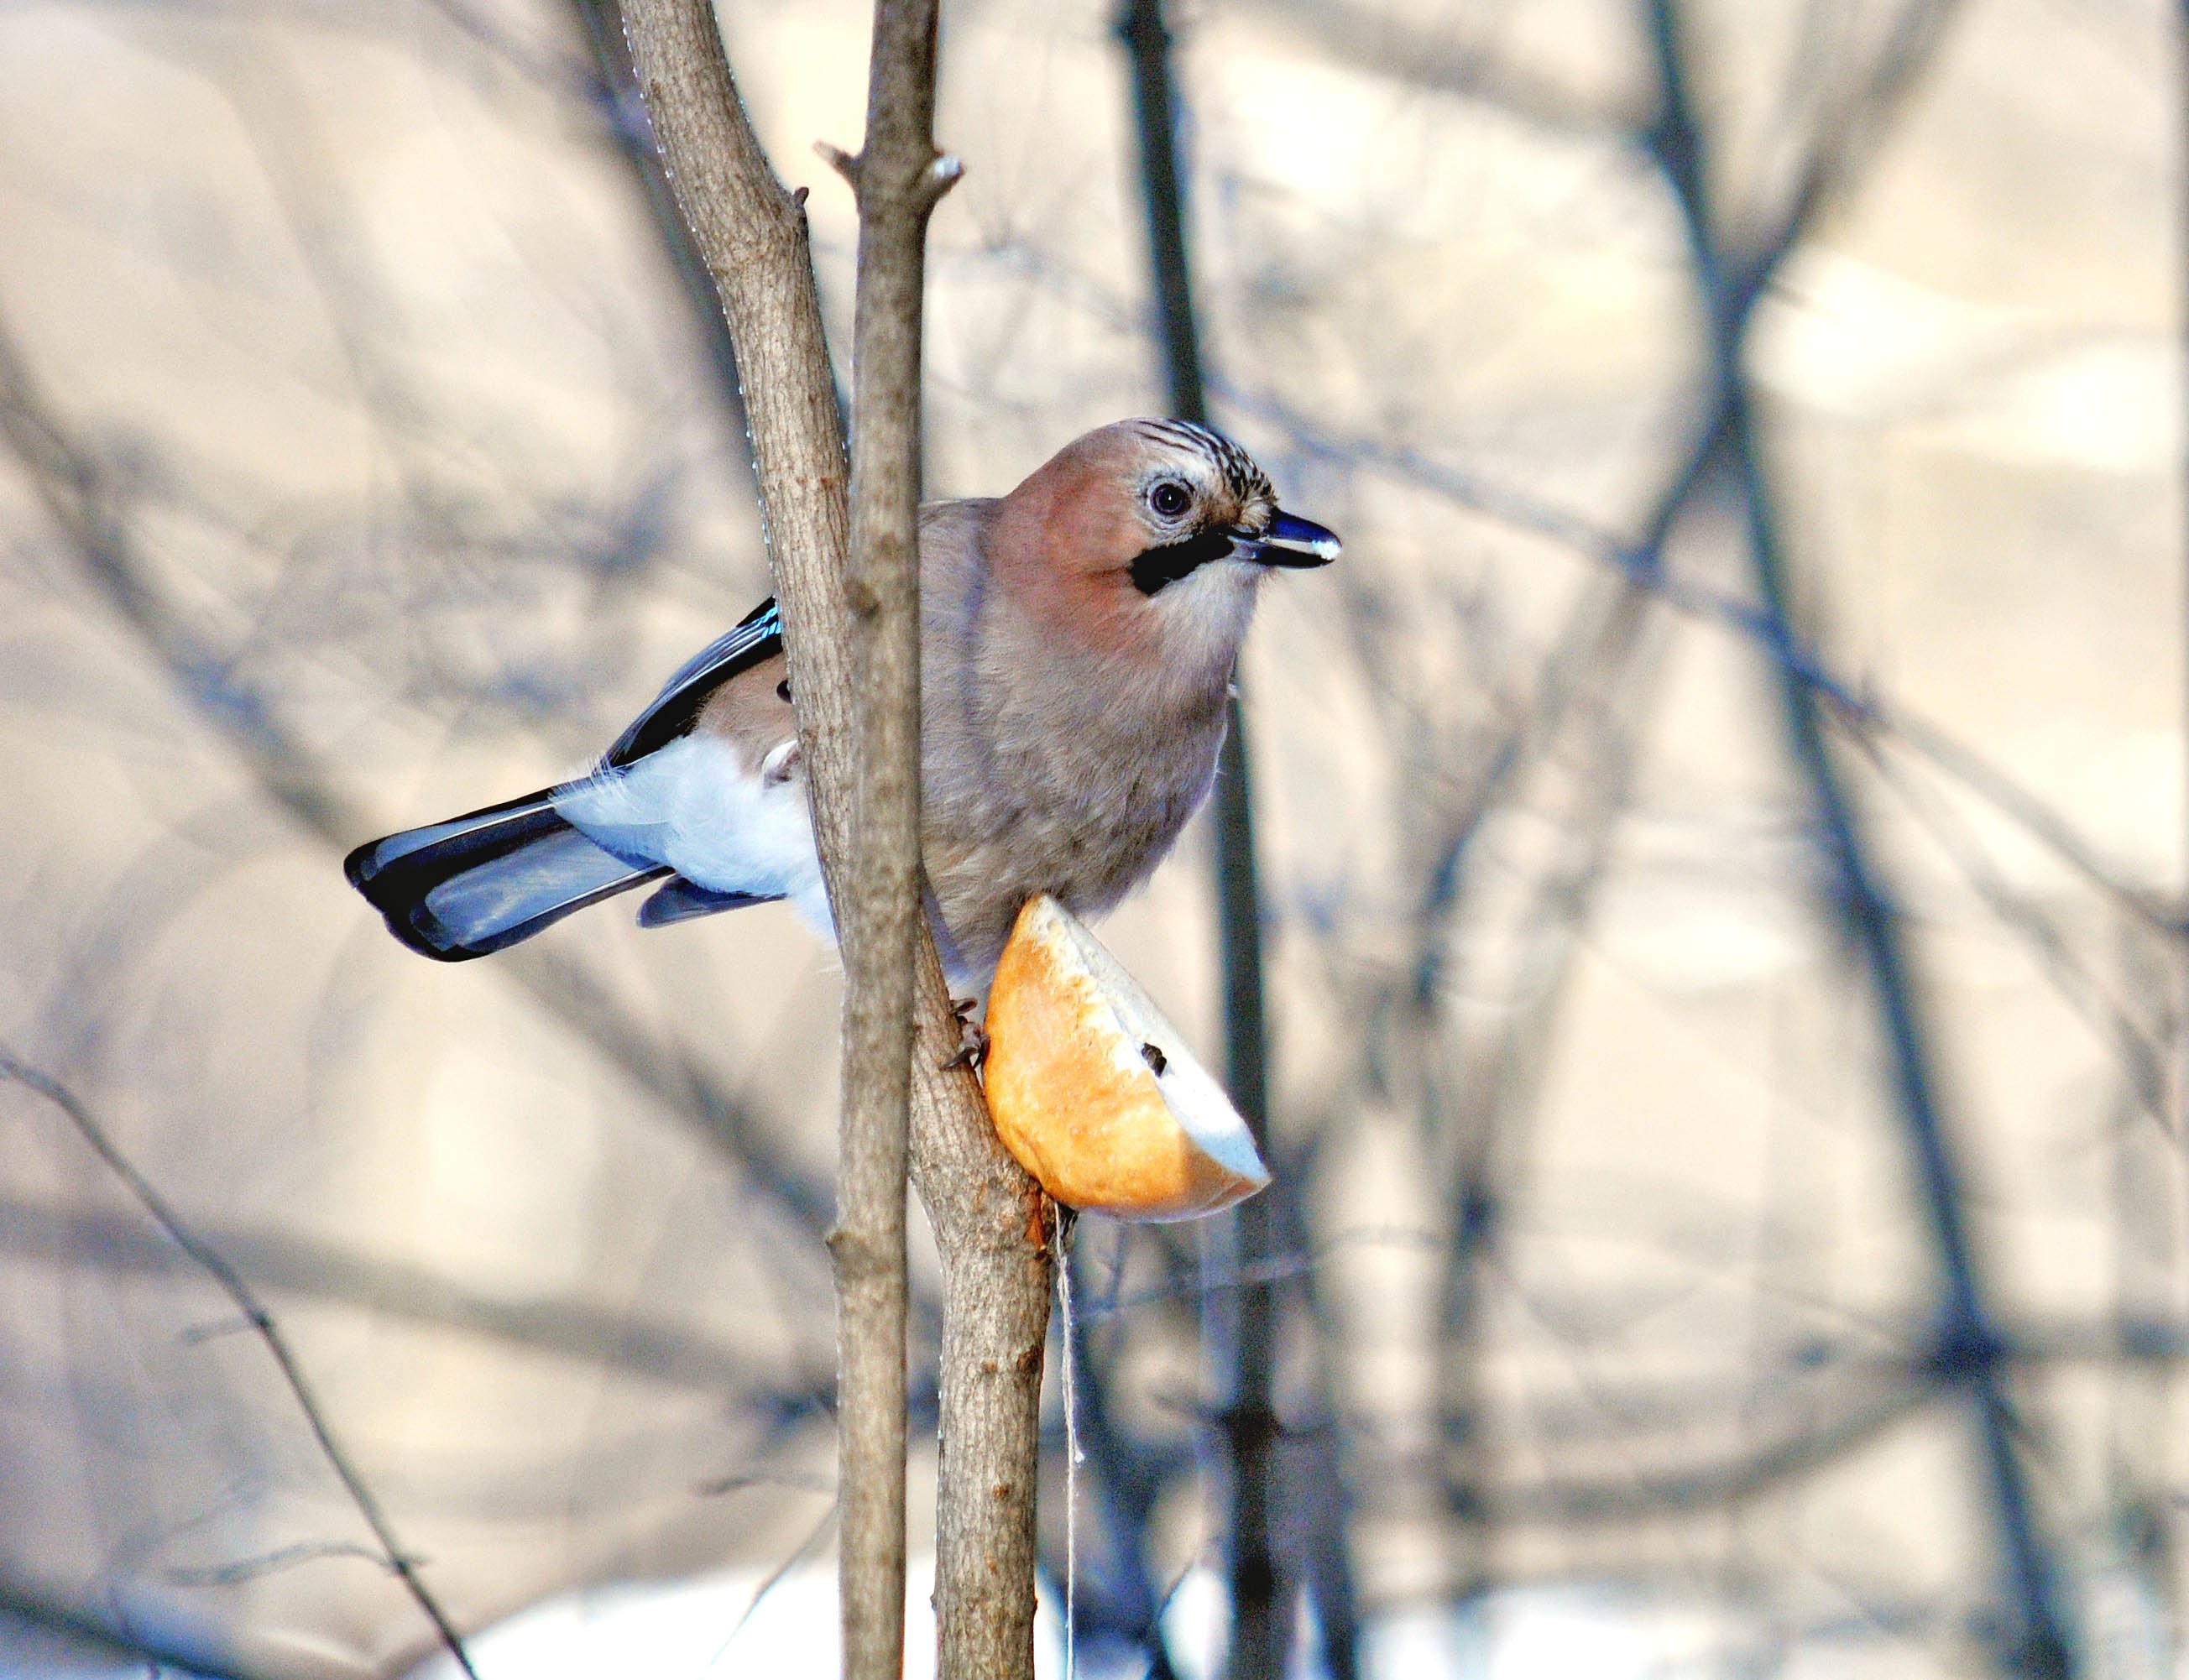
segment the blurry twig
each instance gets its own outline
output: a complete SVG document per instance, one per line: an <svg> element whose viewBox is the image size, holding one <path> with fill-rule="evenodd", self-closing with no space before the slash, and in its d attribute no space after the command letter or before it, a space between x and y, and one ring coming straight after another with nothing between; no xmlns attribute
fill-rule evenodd
<svg viewBox="0 0 2189 1680"><path fill-rule="evenodd" d="M1717 625L1752 642L1769 660L1813 691L1835 721L1854 737L1896 741L2000 811L2079 874L2159 934L2180 938L2189 923L2189 911L2151 889L2131 883L2065 817L1973 747L1865 682L1836 672L1818 648L1745 598L1675 574L1664 565L1664 545L1671 528L1703 484L1722 440L1715 429L1722 421L1706 415L1694 450L1650 512L1640 538L1627 540L1572 511L1440 461L1411 446L1385 444L1365 437L1337 434L1275 400L1219 382L1228 404L1282 427L1296 445L1315 458L1373 467L1514 529L1544 536L1617 572L1626 585L1688 617ZM1543 727L1530 716L1513 726L1530 744L1511 744L1485 755L1490 773L1502 776L1513 757L1541 744ZM1530 713L1554 707L1561 691L1553 684ZM1553 674L1567 662L1555 654L1545 665ZM1807 229L1798 224L1785 230L1797 240Z"/></svg>
<svg viewBox="0 0 2189 1680"><path fill-rule="evenodd" d="M399 1319L455 1330L577 1362L605 1366L720 1395L736 1389L742 1372L733 1349L691 1334L676 1325L573 1301L516 1301L471 1290L424 1269L353 1253L290 1236L199 1225L201 1238L257 1287L305 1298L355 1304ZM93 1208L61 1208L0 1196L0 1252L39 1264L74 1263L121 1275L157 1275L178 1270L189 1261L122 1214Z"/></svg>
<svg viewBox="0 0 2189 1680"><path fill-rule="evenodd" d="M1309 1249L1268 1253L1258 1260L1126 1294L1110 1303L1093 1303L1078 1308L1076 1315L1082 1323L1136 1311L1145 1307L1195 1298L1208 1292L1237 1290L1298 1277L1323 1266L1344 1251L1366 1247L1401 1247L1428 1253L1439 1252L1445 1240L1437 1231L1407 1228L1363 1226L1340 1231Z"/></svg>
<svg viewBox="0 0 2189 1680"><path fill-rule="evenodd" d="M331 1425L280 1328L247 1284L221 1254L203 1242L119 1149L99 1123L68 1089L0 1045L0 1077L26 1088L59 1110L89 1147L170 1239L206 1273L242 1315L265 1346L320 1451L378 1544L377 1561L396 1576L463 1673L472 1680L478 1676L458 1632L419 1572L416 1561L404 1550L376 1497L333 1434Z"/></svg>
<svg viewBox="0 0 2189 1680"><path fill-rule="evenodd" d="M693 1487L695 1496L718 1497L757 1487L786 1488L800 1491L830 1494L833 1497L838 1486L835 1479L815 1474L800 1474L787 1472L739 1472L708 1479Z"/></svg>
<svg viewBox="0 0 2189 1680"><path fill-rule="evenodd" d="M1495 14L1496 7L1415 14L1400 8L1349 3L1349 0L1259 0L1254 9L1308 36L1317 50L1332 61L1438 93L1454 94L1504 110L1550 133L1617 136L1632 114L1609 101L1609 109L1592 108L1579 92L1529 71L1484 41L1468 38L1470 14ZM1491 31L1477 25L1478 37Z"/></svg>
<svg viewBox="0 0 2189 1680"><path fill-rule="evenodd" d="M1853 799L1826 742L1818 693L1783 663L1778 667L1789 748L1814 802L1825 855L1833 868L1832 900L1874 985L1894 1098L1905 1128L1943 1285L1945 1363L1971 1404L2018 1621L2013 1659L2038 1676L2071 1676L2078 1667L2051 1556L2039 1524L2014 1436L2016 1426L1997 1358L1998 1338L1964 1211L1961 1175L1937 1090L1929 1029L1903 942L1901 919ZM1681 214L1710 331L1712 436L1722 437L1746 516L1746 545L1766 631L1790 642L1790 588L1745 369L1745 329L1754 301L1793 243L1786 233L1753 257L1733 252L1714 213L1705 138L1693 101L1684 35L1694 16L1676 0L1649 0L1649 37L1660 79L1660 115L1648 137ZM1913 84L1948 7L1933 0L1912 0L1865 104L1871 116L1887 109ZM1818 156L1795 195L1781 227L1797 229L1847 167L1850 150ZM1857 127L1866 141L1875 123Z"/></svg>
<svg viewBox="0 0 2189 1680"><path fill-rule="evenodd" d="M2036 897L2012 885L1957 811L1909 778L1871 739L1862 742L1879 777L1951 858L1960 874L1999 922L2022 936L2042 971L2072 1009L2105 1035L2106 1042L2128 1062L2129 1084L2139 1109L2171 1135L2175 1130L2175 1118L2169 1110L2167 1072L2161 1047L2132 1014L2127 1003L2083 963L2059 925Z"/></svg>
<svg viewBox="0 0 2189 1680"><path fill-rule="evenodd" d="M1904 1353L1883 1357L1829 1346L1801 1348L1776 1382L1784 1409L1800 1421L1768 1433L1761 1443L1735 1453L1703 1457L1685 1465L1632 1468L1619 1478L1511 1479L1485 1489L1502 1517L1519 1524L1589 1526L1609 1521L1654 1521L1673 1512L1717 1508L1759 1496L1832 1465L1923 1406L1953 1397L1966 1377L1953 1349L1932 1338ZM2002 1333L1999 1358L2017 1367L2175 1366L2189 1361L2189 1333L2164 1321L2084 1324L2033 1320ZM1600 1451L1629 1445L1644 1428L1657 1440L1688 1438L1722 1416L1728 1397L1717 1385L1705 1385L1694 1403L1653 1389L1589 1389L1587 1403L1603 1427L1583 1436L1556 1431L1569 1444L1579 1440ZM1380 1467L1411 1482L1431 1471L1410 1458Z"/></svg>
<svg viewBox="0 0 2189 1680"><path fill-rule="evenodd" d="M1714 408L1703 414L1693 448L1645 516L1640 536L1626 537L1587 516L1517 486L1440 461L1414 445L1342 432L1211 367L1208 387L1226 408L1280 429L1293 449L1309 460L1378 471L1517 531L1543 537L1619 574L1625 585L1689 618L1712 624L1751 642L1764 656L1814 690L1834 721L1853 734L1896 738L2022 827L2068 866L2159 934L2177 938L2189 931L2189 908L2130 880L2061 813L1968 744L1883 693L1873 683L1835 671L1820 649L1745 598L1669 571L1662 552L1674 523L1705 482L1722 444L1722 416ZM1089 279L1022 246L1003 246L987 252L1119 325L1153 332L1147 315ZM1808 220L1784 223L1771 256L1755 259L1765 281L1810 229ZM1808 170L1803 201L1812 218L1828 203L1821 184L1845 181L1842 165ZM1517 754L1507 748L1489 749L1479 761L1500 775ZM1541 744L1540 725L1524 718L1516 726L1530 738L1519 756ZM1764 294L1761 283L1750 286L1739 308L1751 310Z"/></svg>
<svg viewBox="0 0 2189 1680"><path fill-rule="evenodd" d="M1349 1470L1338 1400L1344 1357L1343 1327L1314 1267L1299 1276L1298 1292L1312 1338L1313 1376L1309 1384L1312 1411L1287 1430L1281 1465L1295 1488L1307 1491L1282 1502L1295 1533L1306 1591L1315 1611L1329 1680L1358 1680L1363 1670L1364 1617L1351 1525L1358 1502ZM1304 1190L1317 1180L1313 1167L1322 1142L1336 1130L1326 1118L1310 1128L1292 1161L1273 1161L1273 1182L1264 1195L1273 1199L1273 1219L1287 1246L1304 1251L1312 1241Z"/></svg>
<svg viewBox="0 0 2189 1680"><path fill-rule="evenodd" d="M601 105L614 139L667 258L694 327L707 346L716 396L733 437L744 435L747 423L734 348L721 297L680 213L636 81L619 0L568 0L586 38ZM739 468L749 473L752 463L745 450L727 451Z"/></svg>
<svg viewBox="0 0 2189 1680"><path fill-rule="evenodd" d="M1621 1520L1660 1520L1672 1512L1724 1508L1755 1498L1841 1460L1939 1396L1937 1385L1898 1380L1836 1417L1738 1457L1673 1472L1633 1471L1615 1480L1543 1482L1496 1490L1495 1499L1502 1515L1513 1521L1552 1522L1589 1527Z"/></svg>
<svg viewBox="0 0 2189 1680"><path fill-rule="evenodd" d="M834 1497L801 1541L757 1585L740 1615L709 1660L703 1672L712 1673L766 1599L790 1573L814 1552L839 1519L841 1507L840 1497Z"/></svg>
<svg viewBox="0 0 2189 1680"><path fill-rule="evenodd" d="M265 695L236 678L232 661L203 641L150 581L127 517L126 488L89 445L69 429L0 320L0 434L25 470L31 490L120 617L134 631L204 718L223 731L260 784L293 818L340 851L374 826L335 790L330 777L282 725ZM688 1052L648 1029L589 970L529 946L507 953L500 966L539 1003L658 1101L710 1139L817 1242L834 1216L828 1194L773 1144L742 1101L704 1072Z"/></svg>
<svg viewBox="0 0 2189 1680"><path fill-rule="evenodd" d="M1435 1399L1439 1482L1448 1511L1474 1540L1470 1568L1477 1593L1489 1591L1490 1528L1499 1514L1486 1495L1489 1387L1482 1358L1485 1263L1498 1241L1517 1155L1549 1071L1553 1046L1573 988L1575 959L1602 887L1619 822L1630 806L1637 739L1659 684L1638 594L1628 587L1602 605L1600 619L1577 611L1566 647L1590 650L1559 675L1555 730L1570 708L1587 731L1586 757L1570 772L1566 826L1572 837L1515 920L1524 944L1515 970L1529 976L1519 1006L1503 1014L1448 1080L1430 1071L1424 1080L1424 1108L1441 1109L1450 1087L1455 1113L1424 1113L1424 1128L1454 1134L1444 1191L1449 1248L1439 1288ZM1446 1000L1416 982L1422 1054L1433 1060L1450 1054ZM1430 932L1441 929L1434 897L1421 917ZM1424 942L1416 974L1426 974L1435 947Z"/></svg>
<svg viewBox="0 0 2189 1680"><path fill-rule="evenodd" d="M2189 936L2189 904L2169 901L2161 891L2131 885L2074 829L2057 807L2045 802L1969 745L1920 716L1872 700L1869 718L1848 720L1852 724L1871 723L1869 729L1856 729L1874 755L1880 743L1896 743L1909 749L2012 822L2146 926L2177 942Z"/></svg>
<svg viewBox="0 0 2189 1680"><path fill-rule="evenodd" d="M352 1542L300 1542L256 1555L209 1566L170 1568L162 1572L169 1581L182 1587L230 1586L252 1581L303 1564L330 1558L351 1558L386 1568L388 1562L380 1551Z"/></svg>
<svg viewBox="0 0 2189 1680"><path fill-rule="evenodd" d="M1252 1283L1241 1290L1226 1319L1208 1321L1227 1365L1228 1394L1220 1422L1230 1462L1227 1571L1230 1621L1225 1665L1230 1680L1275 1680L1291 1644L1292 1601L1271 1538L1280 1421L1274 1409L1273 1382L1281 1308L1270 1287ZM1179 142L1184 108L1176 85L1163 0L1121 0L1114 27L1127 53L1154 301L1170 414L1200 425L1209 421L1195 304ZM1250 753L1244 713L1235 683L1210 804L1221 981L1225 1085L1259 1146L1268 1149L1270 1044ZM1273 1247L1274 1212L1266 1196L1247 1201L1229 1215L1229 1235L1240 1255L1254 1256Z"/></svg>

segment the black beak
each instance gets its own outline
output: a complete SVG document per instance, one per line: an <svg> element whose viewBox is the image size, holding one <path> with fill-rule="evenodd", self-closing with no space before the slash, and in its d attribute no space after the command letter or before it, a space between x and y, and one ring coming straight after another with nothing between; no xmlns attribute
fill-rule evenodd
<svg viewBox="0 0 2189 1680"><path fill-rule="evenodd" d="M1259 535L1234 535L1232 552L1235 557L1275 567L1313 568L1327 564L1339 557L1343 544L1335 534L1317 523L1281 511L1274 516L1266 529Z"/></svg>

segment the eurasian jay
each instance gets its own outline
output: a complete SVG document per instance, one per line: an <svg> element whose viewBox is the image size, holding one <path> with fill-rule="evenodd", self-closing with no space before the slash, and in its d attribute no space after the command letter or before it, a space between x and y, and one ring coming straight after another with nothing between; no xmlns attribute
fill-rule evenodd
<svg viewBox="0 0 2189 1680"><path fill-rule="evenodd" d="M984 989L1022 902L1046 890L1083 917L1109 910L1160 863L1210 789L1225 727L1229 688L1260 584L1272 567L1320 567L1340 554L1333 533L1279 510L1269 478L1243 450L1211 430L1179 421L1138 418L1106 426L1072 441L1005 497L931 502L921 509L923 846L946 963L955 987ZM642 884L659 883L637 916L649 928L755 902L789 898L821 930L831 925L812 830L778 617L772 599L684 665L585 778L360 846L345 860L348 877L410 948L445 962L478 957L524 940L575 910Z"/></svg>

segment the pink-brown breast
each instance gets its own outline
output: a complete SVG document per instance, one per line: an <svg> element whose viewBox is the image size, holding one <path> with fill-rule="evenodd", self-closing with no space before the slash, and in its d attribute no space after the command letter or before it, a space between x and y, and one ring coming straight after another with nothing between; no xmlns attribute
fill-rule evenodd
<svg viewBox="0 0 2189 1680"><path fill-rule="evenodd" d="M758 773L766 755L781 744L796 738L796 723L789 686L786 658L780 653L738 674L715 691L699 711L694 730L731 743L737 749L741 766L749 773Z"/></svg>

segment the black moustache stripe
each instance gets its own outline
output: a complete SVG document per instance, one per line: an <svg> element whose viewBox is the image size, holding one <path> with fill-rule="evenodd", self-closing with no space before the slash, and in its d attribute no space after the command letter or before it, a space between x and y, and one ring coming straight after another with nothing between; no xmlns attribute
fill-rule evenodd
<svg viewBox="0 0 2189 1680"><path fill-rule="evenodd" d="M1233 548L1233 539L1225 532L1212 529L1173 543L1149 548L1134 557L1129 568L1132 582L1143 595L1151 597L1168 585L1188 575L1204 564L1229 557Z"/></svg>

